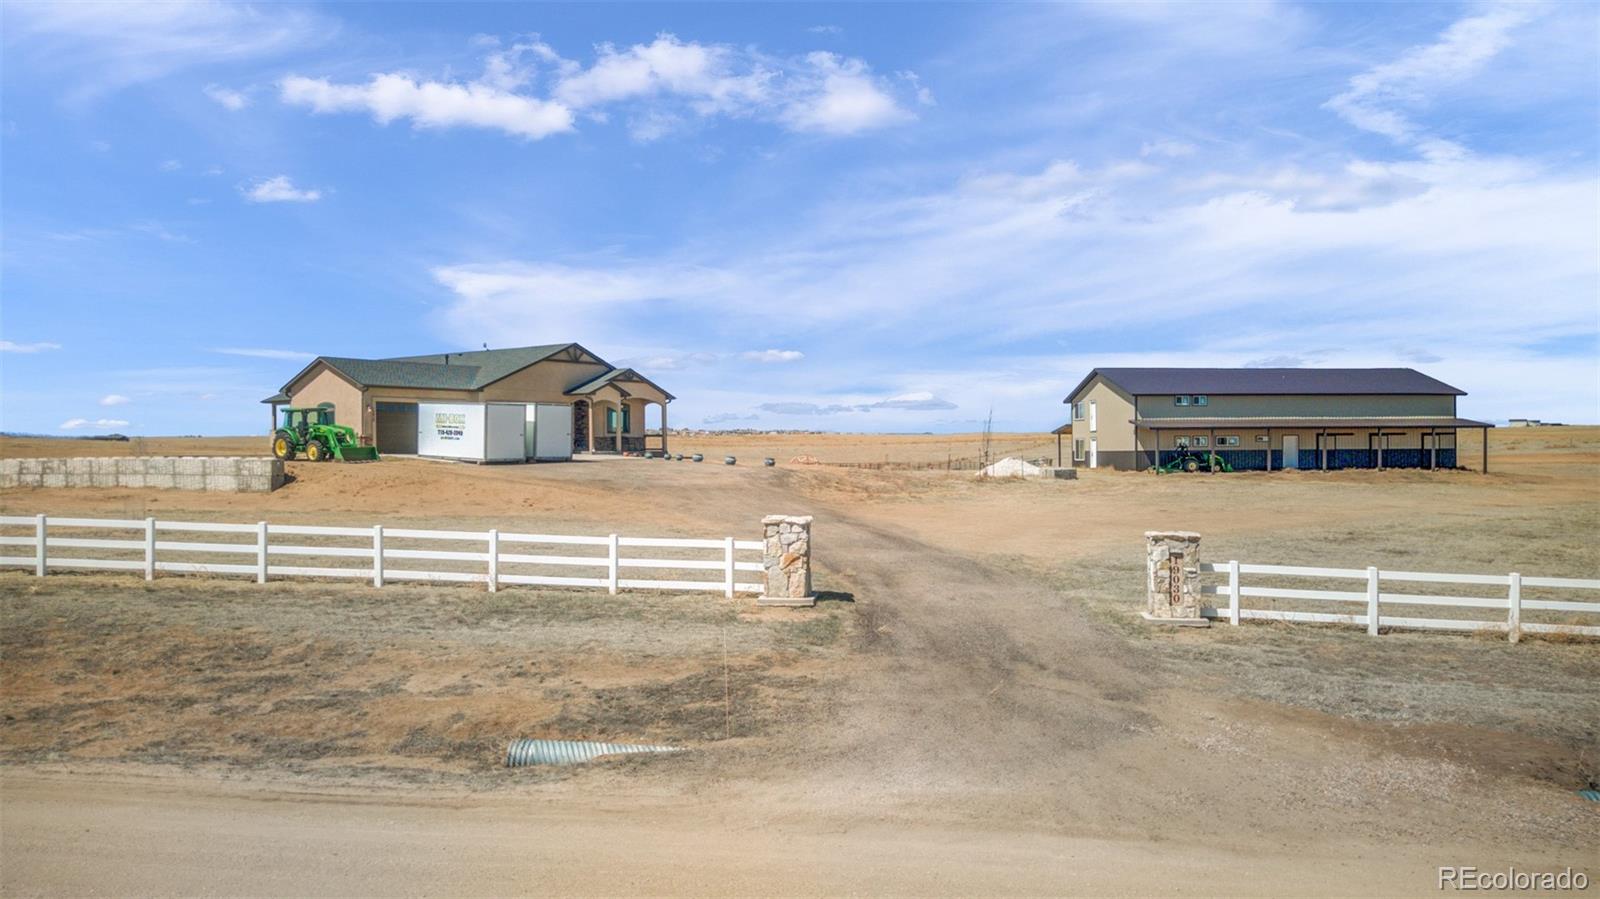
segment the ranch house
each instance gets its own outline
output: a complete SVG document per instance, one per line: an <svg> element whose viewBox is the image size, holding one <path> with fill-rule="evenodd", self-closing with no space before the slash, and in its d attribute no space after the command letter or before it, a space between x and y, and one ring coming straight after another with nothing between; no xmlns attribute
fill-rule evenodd
<svg viewBox="0 0 1600 899"><path fill-rule="evenodd" d="M667 407L674 397L632 368L617 368L576 343L374 359L319 356L286 383L279 394L261 401L271 406L275 428L279 406L331 405L337 423L354 428L363 444L375 444L381 453L437 455L509 461L478 452L479 446L457 453L448 446L430 451L430 439L461 440L463 429L481 444L500 439L498 422L525 414L529 458L534 458L532 438L536 409L542 434L560 434L561 450L550 457L541 443L540 457L559 458L575 453L612 453L635 452L666 449ZM652 405L659 407L659 423L646 432L646 409ZM481 438L471 432L474 424L481 426Z"/></svg>
<svg viewBox="0 0 1600 899"><path fill-rule="evenodd" d="M1459 433L1465 428L1483 431L1483 468L1487 471L1487 430L1493 425L1456 416L1456 401L1465 392L1412 369L1154 368L1095 368L1064 400L1071 408L1070 420L1055 432L1071 453L1060 462L1076 467L1145 470L1186 454L1216 453L1237 470L1384 468L1455 468Z"/></svg>

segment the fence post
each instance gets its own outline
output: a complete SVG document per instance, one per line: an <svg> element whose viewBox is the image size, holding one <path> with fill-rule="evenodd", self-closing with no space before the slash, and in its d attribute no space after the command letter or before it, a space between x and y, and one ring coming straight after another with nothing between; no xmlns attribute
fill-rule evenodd
<svg viewBox="0 0 1600 899"><path fill-rule="evenodd" d="M1369 635L1375 636L1379 635L1379 622L1380 618L1379 603L1379 570L1375 567L1368 566L1367 571L1367 631Z"/></svg>
<svg viewBox="0 0 1600 899"><path fill-rule="evenodd" d="M268 578L268 522L262 521L257 523L257 583L266 583Z"/></svg>
<svg viewBox="0 0 1600 899"><path fill-rule="evenodd" d="M1240 590L1240 563L1236 560L1228 562L1229 621L1232 626L1238 626L1240 622L1241 595Z"/></svg>
<svg viewBox="0 0 1600 899"><path fill-rule="evenodd" d="M608 576L608 592L614 596L618 591L619 571L619 535L610 533L609 538Z"/></svg>
<svg viewBox="0 0 1600 899"><path fill-rule="evenodd" d="M148 516L145 520L145 559L144 576L147 581L153 580L155 576L156 550L156 536L155 519Z"/></svg>
<svg viewBox="0 0 1600 899"><path fill-rule="evenodd" d="M498 587L499 563L499 537L497 529L491 529L488 533L488 565L487 586L488 592L497 592Z"/></svg>
<svg viewBox="0 0 1600 899"><path fill-rule="evenodd" d="M1521 574L1513 572L1509 576L1509 585L1508 602L1509 608L1507 630L1509 642L1514 644L1520 641L1521 587Z"/></svg>
<svg viewBox="0 0 1600 899"><path fill-rule="evenodd" d="M47 574L47 516L41 513L36 516L36 547L35 560L36 576L43 577Z"/></svg>
<svg viewBox="0 0 1600 899"><path fill-rule="evenodd" d="M724 581L724 592L726 598L734 598L735 570L735 540L732 536L725 538L724 554L725 558Z"/></svg>
<svg viewBox="0 0 1600 899"><path fill-rule="evenodd" d="M384 550L383 527L381 524L373 526L373 587L384 587Z"/></svg>

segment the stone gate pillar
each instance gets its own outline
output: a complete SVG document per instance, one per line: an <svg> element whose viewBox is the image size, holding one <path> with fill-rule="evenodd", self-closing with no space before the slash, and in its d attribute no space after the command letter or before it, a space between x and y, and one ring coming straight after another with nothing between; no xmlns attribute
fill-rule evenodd
<svg viewBox="0 0 1600 899"><path fill-rule="evenodd" d="M1209 623L1201 614L1199 567L1200 534L1186 531L1151 531L1145 533L1147 544L1147 607L1142 616L1148 620L1165 623L1208 627Z"/></svg>
<svg viewBox="0 0 1600 899"><path fill-rule="evenodd" d="M812 516L769 515L763 519L764 536L763 565L765 577L764 593L758 600L758 605L771 606L814 606L816 597L812 592L811 577L811 531Z"/></svg>

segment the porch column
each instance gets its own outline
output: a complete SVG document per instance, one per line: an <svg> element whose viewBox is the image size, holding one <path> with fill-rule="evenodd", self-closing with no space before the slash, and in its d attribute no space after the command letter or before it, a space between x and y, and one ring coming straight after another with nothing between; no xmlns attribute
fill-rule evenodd
<svg viewBox="0 0 1600 899"><path fill-rule="evenodd" d="M663 456L665 456L668 450L668 420L667 415L668 403L664 400L661 404L661 444Z"/></svg>
<svg viewBox="0 0 1600 899"><path fill-rule="evenodd" d="M626 412L626 401L619 401L617 404L617 425L615 433L615 450L620 456L623 449L623 437L626 421L625 410Z"/></svg>
<svg viewBox="0 0 1600 899"><path fill-rule="evenodd" d="M1488 458L1487 454L1488 444L1487 436L1488 428L1486 427L1482 429L1482 445L1481 468L1481 473L1487 473L1488 469Z"/></svg>

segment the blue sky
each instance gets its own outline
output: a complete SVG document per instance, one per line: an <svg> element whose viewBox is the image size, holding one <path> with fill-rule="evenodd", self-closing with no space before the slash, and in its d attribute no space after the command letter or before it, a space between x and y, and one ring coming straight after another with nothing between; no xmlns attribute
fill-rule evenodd
<svg viewBox="0 0 1600 899"><path fill-rule="evenodd" d="M0 150L0 429L44 433L253 433L266 423L258 403L316 354L376 356L576 340L613 363L633 365L678 395L671 424L871 431L974 431L992 407L997 428L1040 431L1060 423L1062 395L1093 365L1412 365L1465 389L1464 415L1600 421L1600 74L1597 8L1584 4L1151 3L1056 5L5 4Z"/></svg>

